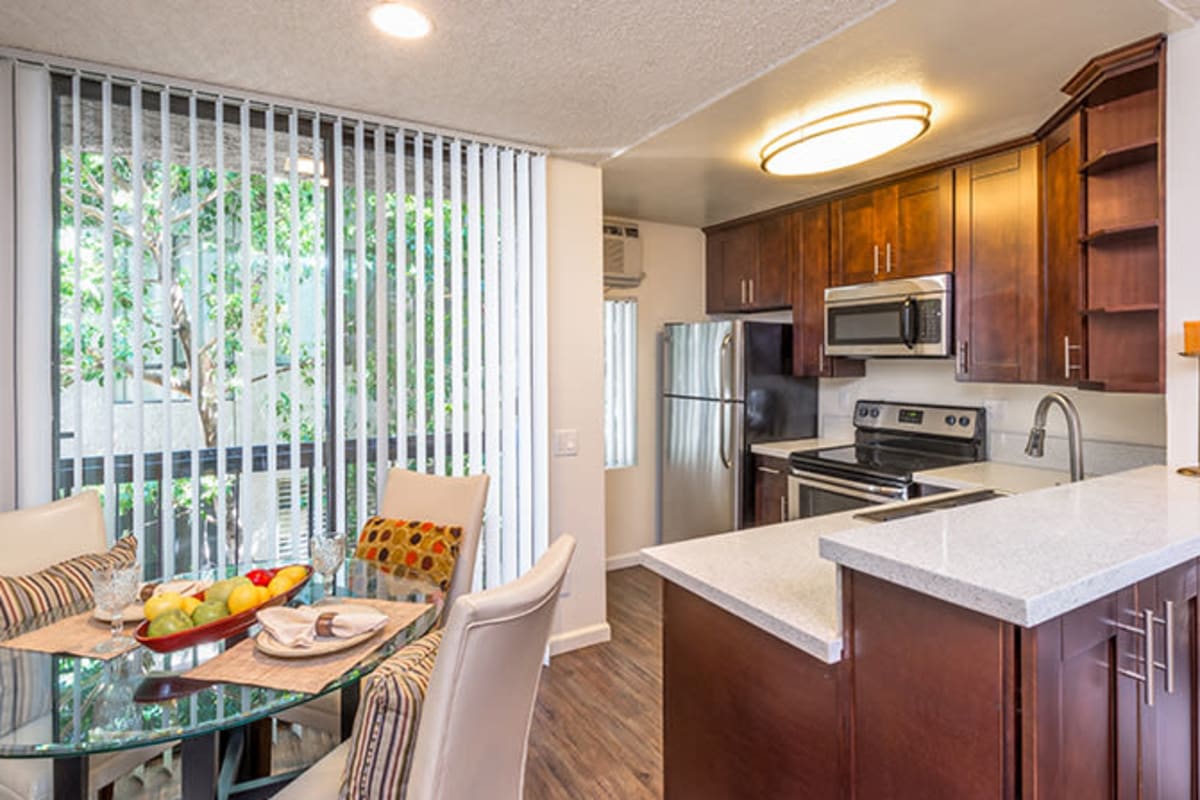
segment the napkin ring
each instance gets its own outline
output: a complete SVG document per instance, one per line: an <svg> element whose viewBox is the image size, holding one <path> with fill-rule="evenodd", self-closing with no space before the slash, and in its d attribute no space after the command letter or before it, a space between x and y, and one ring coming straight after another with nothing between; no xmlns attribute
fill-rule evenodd
<svg viewBox="0 0 1200 800"><path fill-rule="evenodd" d="M327 612L319 615L315 624L315 630L317 635L325 637L332 637L334 634L334 621L337 615L335 612Z"/></svg>

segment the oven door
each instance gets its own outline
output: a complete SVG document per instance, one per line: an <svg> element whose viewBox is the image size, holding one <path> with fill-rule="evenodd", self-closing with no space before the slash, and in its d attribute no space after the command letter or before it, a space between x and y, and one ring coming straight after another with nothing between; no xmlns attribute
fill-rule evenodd
<svg viewBox="0 0 1200 800"><path fill-rule="evenodd" d="M794 469L788 478L788 510L790 519L800 519L847 511L863 509L907 499L903 488L868 484Z"/></svg>

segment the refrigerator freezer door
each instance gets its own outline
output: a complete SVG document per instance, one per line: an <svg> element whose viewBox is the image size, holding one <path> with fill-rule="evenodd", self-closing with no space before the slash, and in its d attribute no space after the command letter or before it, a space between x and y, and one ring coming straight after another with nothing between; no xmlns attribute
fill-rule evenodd
<svg viewBox="0 0 1200 800"><path fill-rule="evenodd" d="M743 438L741 428L742 404L683 398L664 397L662 424L660 539L664 543L735 530L742 515Z"/></svg>
<svg viewBox="0 0 1200 800"><path fill-rule="evenodd" d="M664 395L710 399L742 400L744 396L744 379L742 361L742 323L738 321L718 321L714 322L665 325L663 337L663 382L662 391Z"/></svg>

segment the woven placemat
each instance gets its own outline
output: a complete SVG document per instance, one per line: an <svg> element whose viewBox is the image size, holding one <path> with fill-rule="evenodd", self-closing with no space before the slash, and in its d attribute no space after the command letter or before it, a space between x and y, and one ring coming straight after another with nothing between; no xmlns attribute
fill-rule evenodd
<svg viewBox="0 0 1200 800"><path fill-rule="evenodd" d="M93 648L111 636L110 623L95 618L91 610L73 615L0 642L0 646L49 653L67 653L102 660L109 660L139 646L136 640L120 651L100 654L93 652ZM125 634L131 634L136 624L130 623L125 626Z"/></svg>
<svg viewBox="0 0 1200 800"><path fill-rule="evenodd" d="M359 662L429 610L430 604L361 599L338 598L338 602L364 603L373 606L388 616L389 620L377 635L359 645L337 653L305 659L271 657L257 649L252 638L243 641L185 674L186 678L204 681L230 683L289 691L316 693L352 668Z"/></svg>

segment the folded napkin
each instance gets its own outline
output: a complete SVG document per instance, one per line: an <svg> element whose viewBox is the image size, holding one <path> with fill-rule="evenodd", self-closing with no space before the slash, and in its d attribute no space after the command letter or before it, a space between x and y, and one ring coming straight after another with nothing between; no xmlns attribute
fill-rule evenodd
<svg viewBox="0 0 1200 800"><path fill-rule="evenodd" d="M355 605L331 605L322 606L282 607L269 607L258 612L257 618L267 632L284 647L306 648L313 645L317 636L328 638L347 638L373 631L383 627L388 619L387 615L373 608Z"/></svg>

